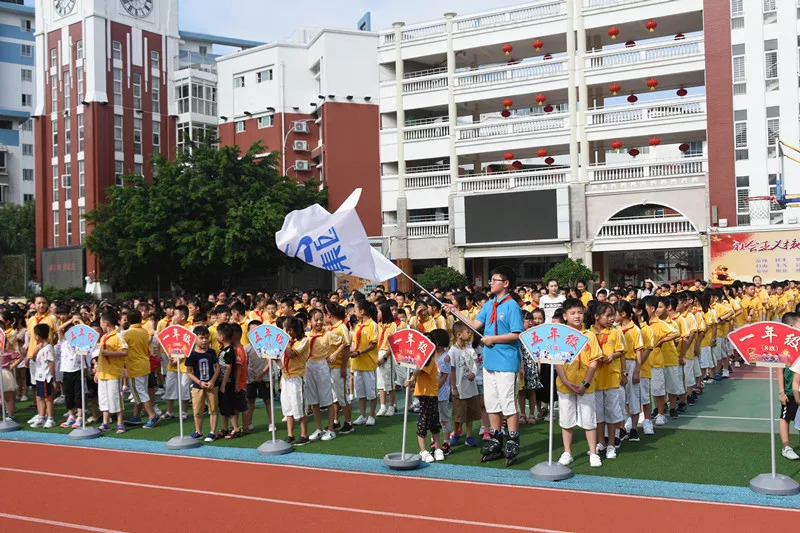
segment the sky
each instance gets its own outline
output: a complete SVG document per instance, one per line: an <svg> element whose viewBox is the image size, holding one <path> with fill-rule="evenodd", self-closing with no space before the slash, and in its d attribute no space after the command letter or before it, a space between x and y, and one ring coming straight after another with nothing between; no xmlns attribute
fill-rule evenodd
<svg viewBox="0 0 800 533"><path fill-rule="evenodd" d="M287 39L297 27L323 27L355 29L357 23L366 12L371 12L372 30L379 31L391 28L392 22L401 20L409 24L442 18L443 12L454 11L462 15L521 3L525 0L316 0L179 0L179 29L184 30L265 42ZM36 0L26 0L25 4L34 5Z"/></svg>

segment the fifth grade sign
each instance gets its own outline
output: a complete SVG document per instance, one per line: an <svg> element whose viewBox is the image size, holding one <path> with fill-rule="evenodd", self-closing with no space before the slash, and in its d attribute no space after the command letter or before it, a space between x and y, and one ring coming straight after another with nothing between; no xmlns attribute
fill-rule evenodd
<svg viewBox="0 0 800 533"><path fill-rule="evenodd" d="M520 334L520 339L536 361L551 364L570 364L585 346L588 341L587 337L581 333L563 324L542 324Z"/></svg>
<svg viewBox="0 0 800 533"><path fill-rule="evenodd" d="M435 350L435 346L428 337L416 330L409 329L405 329L392 334L389 338L389 345L396 363L401 366L413 369L418 369L425 366Z"/></svg>
<svg viewBox="0 0 800 533"><path fill-rule="evenodd" d="M248 337L252 346L260 358L271 359L279 359L283 354L289 342L289 335L284 331L272 325L262 324L248 333Z"/></svg>

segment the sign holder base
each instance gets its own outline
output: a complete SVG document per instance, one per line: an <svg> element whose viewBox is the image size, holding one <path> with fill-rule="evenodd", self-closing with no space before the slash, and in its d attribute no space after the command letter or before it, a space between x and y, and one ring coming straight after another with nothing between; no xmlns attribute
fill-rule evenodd
<svg viewBox="0 0 800 533"><path fill-rule="evenodd" d="M384 464L392 470L412 470L418 468L421 464L422 460L420 454L406 454L406 442L407 426L409 406L409 395L410 389L407 385L405 389L403 417L402 445L400 453L395 452L384 455Z"/></svg>
<svg viewBox="0 0 800 533"><path fill-rule="evenodd" d="M788 496L800 493L800 485L790 477L780 474L765 473L754 477L750 482L750 488L755 492L762 494L782 496Z"/></svg>
<svg viewBox="0 0 800 533"><path fill-rule="evenodd" d="M0 423L0 433L11 432L16 431L21 429L19 424L14 421L10 420L2 420Z"/></svg>
<svg viewBox="0 0 800 533"><path fill-rule="evenodd" d="M274 401L272 359L268 359L270 387L270 422L272 438L261 445L257 448L257 452L261 455L268 456L275 456L287 454L293 452L293 446L285 441L276 439L276 431L274 411L275 408Z"/></svg>
<svg viewBox="0 0 800 533"><path fill-rule="evenodd" d="M166 444L166 447L171 450L179 450L195 448L201 446L201 442L189 436L175 436L168 440Z"/></svg>
<svg viewBox="0 0 800 533"><path fill-rule="evenodd" d="M533 478L542 481L559 481L571 478L574 474L569 468L557 462L553 462L553 428L555 415L553 410L555 381L554 374L554 363L550 362L550 410L549 433L548 456L548 461L539 463L529 470Z"/></svg>
<svg viewBox="0 0 800 533"><path fill-rule="evenodd" d="M98 429L94 427L86 427L82 428L78 428L71 431L68 435L69 439L74 440L87 440L96 438L100 437L102 433Z"/></svg>

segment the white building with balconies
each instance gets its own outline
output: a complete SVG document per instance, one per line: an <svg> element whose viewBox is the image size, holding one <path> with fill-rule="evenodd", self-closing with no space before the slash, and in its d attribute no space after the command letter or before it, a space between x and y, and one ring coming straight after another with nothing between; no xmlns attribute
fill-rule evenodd
<svg viewBox="0 0 800 533"><path fill-rule="evenodd" d="M444 19L415 25L396 24L382 34L379 42L383 235L394 259L410 258L416 272L432 264L449 263L479 283L487 283L489 270L502 262L516 267L519 280L539 280L550 266L568 256L582 260L605 279L640 281L651 268L653 278L685 279L703 275L709 224L703 0L542 0L531 3L469 15L444 14Z"/></svg>

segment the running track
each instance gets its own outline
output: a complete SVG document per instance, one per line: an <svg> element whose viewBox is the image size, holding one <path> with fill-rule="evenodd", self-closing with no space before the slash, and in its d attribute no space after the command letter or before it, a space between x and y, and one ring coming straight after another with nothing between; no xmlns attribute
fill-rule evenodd
<svg viewBox="0 0 800 533"><path fill-rule="evenodd" d="M294 531L386 531L439 532L453 526L460 532L491 529L519 531L616 531L625 523L649 531L670 531L712 524L715 530L730 532L757 530L767 524L772 531L793 531L800 522L799 511L743 505L601 494L568 490L497 485L474 482L438 480L288 466L32 443L0 442L0 474L4 494L0 504L0 531L182 531L247 531L276 529Z"/></svg>

